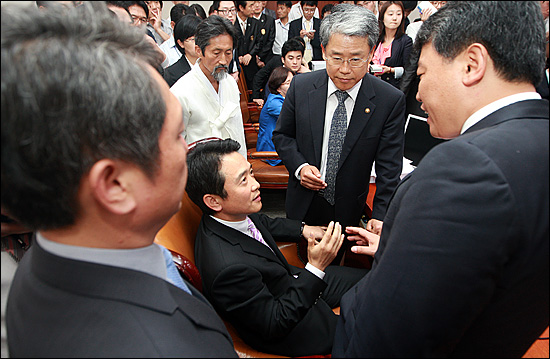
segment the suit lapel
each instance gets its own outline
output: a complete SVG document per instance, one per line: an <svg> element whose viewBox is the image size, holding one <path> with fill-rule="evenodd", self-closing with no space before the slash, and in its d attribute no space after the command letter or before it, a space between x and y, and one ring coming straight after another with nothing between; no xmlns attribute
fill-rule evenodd
<svg viewBox="0 0 550 359"><path fill-rule="evenodd" d="M359 90L345 138L339 160L339 168L340 168L363 132L365 127L375 110L376 106L370 99L376 97L367 74L363 79L361 86Z"/></svg>
<svg viewBox="0 0 550 359"><path fill-rule="evenodd" d="M240 246L243 251L258 256L263 257L274 262L281 264L288 269L288 263L280 263L282 262L278 255L273 253L280 252L274 240L265 227L253 220L264 239L270 246L273 250L273 252L263 244L251 237L239 231L225 225L213 219L209 216L205 216L207 226L223 240L224 240L235 246Z"/></svg>
<svg viewBox="0 0 550 359"><path fill-rule="evenodd" d="M286 259L282 253L278 248L278 246L276 242L268 230L264 227L262 223L253 216L250 216L251 219L261 233L263 238L273 250L276 256L282 264L286 267L288 272L290 273L290 267Z"/></svg>

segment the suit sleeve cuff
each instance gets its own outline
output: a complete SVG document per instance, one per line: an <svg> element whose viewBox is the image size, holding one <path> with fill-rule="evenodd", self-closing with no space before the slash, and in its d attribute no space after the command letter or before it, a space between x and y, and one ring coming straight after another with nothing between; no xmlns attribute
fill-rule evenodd
<svg viewBox="0 0 550 359"><path fill-rule="evenodd" d="M316 276L320 279L323 280L325 275L325 272L322 271L317 268L308 262L305 267L306 271L307 270Z"/></svg>

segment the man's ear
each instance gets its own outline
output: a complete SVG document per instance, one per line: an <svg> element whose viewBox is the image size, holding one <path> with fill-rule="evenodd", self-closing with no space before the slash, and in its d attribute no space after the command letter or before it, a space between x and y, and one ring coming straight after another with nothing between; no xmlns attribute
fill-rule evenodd
<svg viewBox="0 0 550 359"><path fill-rule="evenodd" d="M367 66L369 64L370 64L373 58L375 51L376 47L373 47L370 52L368 56Z"/></svg>
<svg viewBox="0 0 550 359"><path fill-rule="evenodd" d="M326 61L327 57L326 56L325 47L321 44L322 53L323 59L324 60Z"/></svg>
<svg viewBox="0 0 550 359"><path fill-rule="evenodd" d="M488 69L489 55L486 47L478 43L473 43L462 53L463 59L463 84L466 86L473 86L479 83L484 77Z"/></svg>
<svg viewBox="0 0 550 359"><path fill-rule="evenodd" d="M216 212L220 212L223 208L220 197L216 195L208 194L203 195L203 200L207 207L211 209Z"/></svg>
<svg viewBox="0 0 550 359"><path fill-rule="evenodd" d="M201 48L197 45L195 45L195 51L198 57L203 57L203 54ZM183 49L183 46L182 47Z"/></svg>
<svg viewBox="0 0 550 359"><path fill-rule="evenodd" d="M131 189L132 187L129 182L133 176L133 172L137 170L134 167L116 160L106 159L102 159L95 163L90 170L88 178L91 193L97 202L108 211L120 215L132 212L136 207L136 199Z"/></svg>

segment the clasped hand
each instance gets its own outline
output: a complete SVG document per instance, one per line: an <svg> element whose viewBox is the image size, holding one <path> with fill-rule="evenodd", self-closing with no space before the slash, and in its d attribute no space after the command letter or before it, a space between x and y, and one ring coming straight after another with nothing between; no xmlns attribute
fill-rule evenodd
<svg viewBox="0 0 550 359"><path fill-rule="evenodd" d="M331 221L325 231L321 241L316 240L314 232L310 232L307 238L308 242L308 262L323 272L329 264L334 260L343 242L344 238L341 225L337 222ZM322 228L321 226L316 228Z"/></svg>

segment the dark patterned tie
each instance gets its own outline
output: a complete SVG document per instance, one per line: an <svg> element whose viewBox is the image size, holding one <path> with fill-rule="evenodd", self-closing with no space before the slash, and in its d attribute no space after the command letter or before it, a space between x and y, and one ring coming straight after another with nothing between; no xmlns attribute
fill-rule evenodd
<svg viewBox="0 0 550 359"><path fill-rule="evenodd" d="M344 102L349 95L346 91L338 90L334 92L338 99L338 105L333 115L329 136L328 151L325 180L327 186L324 191L324 197L331 205L335 205L335 184L341 150L346 135L347 127L347 114Z"/></svg>

